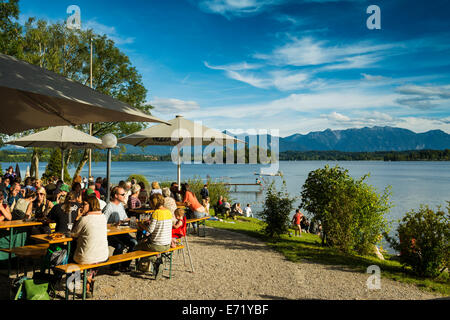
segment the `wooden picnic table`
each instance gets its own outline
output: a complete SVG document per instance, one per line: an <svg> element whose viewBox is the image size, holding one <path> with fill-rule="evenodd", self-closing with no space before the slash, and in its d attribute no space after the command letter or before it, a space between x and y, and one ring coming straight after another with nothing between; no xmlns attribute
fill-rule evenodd
<svg viewBox="0 0 450 320"><path fill-rule="evenodd" d="M52 244L64 243L73 241L73 237L68 237L64 235L63 237L58 239L54 239L50 238L48 234L41 234L39 235L32 235L30 238L38 242ZM110 236L129 233L133 233L137 232L137 229L132 228L128 226L120 226L108 225L107 228L107 235Z"/></svg>
<svg viewBox="0 0 450 320"><path fill-rule="evenodd" d="M145 207L141 207L141 208L130 209L129 212L131 213L135 213L138 220L142 220L144 219L141 219L141 215L153 214L152 213L156 210L149 208ZM177 204L177 208L180 209L184 209L187 207L183 206L178 206Z"/></svg>
<svg viewBox="0 0 450 320"><path fill-rule="evenodd" d="M33 226L42 225L42 222L34 221L14 220L12 221L1 221L0 224L0 229L11 229L21 227L26 227Z"/></svg>
<svg viewBox="0 0 450 320"><path fill-rule="evenodd" d="M75 238L65 236L57 239L53 239L47 234L41 234L39 235L33 235L29 237L38 242L42 243L46 243L50 245L53 244L57 244L61 243L63 244L67 244L67 250L69 255L71 248L71 243ZM108 224L107 229L107 236L112 236L121 234L134 233L139 230L132 228L128 226L117 226Z"/></svg>
<svg viewBox="0 0 450 320"><path fill-rule="evenodd" d="M197 222L202 222L203 226L203 237L207 236L206 235L206 220L210 219L212 217L210 216L204 216L206 217L198 218L188 219L186 220L186 224L190 226L190 224ZM200 228L198 228L198 234L200 237Z"/></svg>

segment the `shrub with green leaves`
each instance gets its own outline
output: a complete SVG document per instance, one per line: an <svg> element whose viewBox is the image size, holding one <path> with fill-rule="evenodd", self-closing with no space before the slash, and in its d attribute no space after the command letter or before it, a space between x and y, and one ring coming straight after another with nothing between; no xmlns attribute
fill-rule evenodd
<svg viewBox="0 0 450 320"><path fill-rule="evenodd" d="M146 190L150 190L151 188L151 187L148 181L144 175L137 174L133 174L128 177L127 181L131 181L132 179L136 179L137 183L142 182L144 183Z"/></svg>
<svg viewBox="0 0 450 320"><path fill-rule="evenodd" d="M280 191L277 190L273 181L268 187L262 213L261 211L260 215L263 221L265 221L266 225L263 232L270 237L279 237L289 231L290 221L290 213L294 210L293 203L295 202L295 198L291 197L287 191L286 182L283 180L283 185Z"/></svg>
<svg viewBox="0 0 450 320"><path fill-rule="evenodd" d="M61 151L59 148L55 148L51 154L50 158L46 167L45 171L42 176L42 179L47 182L50 178L54 176L59 177L61 176ZM68 171L67 166L65 166L64 169L64 182L70 182L73 180L72 179Z"/></svg>
<svg viewBox="0 0 450 320"><path fill-rule="evenodd" d="M323 243L333 246L345 252L355 251L363 255L371 253L374 245L381 240L380 236L388 231L388 223L384 216L392 206L389 201L390 193L390 186L384 190L383 194L379 195L373 187L364 182L368 174L356 181L348 175L348 171L338 166L331 168L327 165L322 169L318 169L309 173L302 190L301 195L302 202L301 207L311 214L313 219L322 223L322 229L325 235Z"/></svg>
<svg viewBox="0 0 450 320"><path fill-rule="evenodd" d="M400 220L396 232L396 239L385 234L385 237L394 249L400 252L400 260L403 265L411 267L416 274L420 276L433 277L438 276L444 269L449 267L450 257L450 245L449 241L450 235L450 201L446 212L439 207L436 212L431 209L427 206L421 205L418 211L412 210L406 213L404 217Z"/></svg>
<svg viewBox="0 0 450 320"><path fill-rule="evenodd" d="M210 201L210 209L218 202L220 196L227 198L230 203L234 200L230 196L230 188L220 181L214 181L210 178L207 179ZM196 196L199 201L201 201L201 197L200 192L203 187L205 183L204 180L199 177L195 177L184 181L189 184L190 189ZM165 181L160 183L161 188L170 187L172 182Z"/></svg>

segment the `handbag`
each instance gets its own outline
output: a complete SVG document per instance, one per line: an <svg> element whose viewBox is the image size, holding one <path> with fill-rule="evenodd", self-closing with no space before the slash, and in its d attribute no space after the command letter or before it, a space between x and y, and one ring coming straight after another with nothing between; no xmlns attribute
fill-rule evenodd
<svg viewBox="0 0 450 320"><path fill-rule="evenodd" d="M28 279L23 282L24 284L25 290L26 300L50 300L50 297L48 293L48 289L49 283L46 281L32 279Z"/></svg>

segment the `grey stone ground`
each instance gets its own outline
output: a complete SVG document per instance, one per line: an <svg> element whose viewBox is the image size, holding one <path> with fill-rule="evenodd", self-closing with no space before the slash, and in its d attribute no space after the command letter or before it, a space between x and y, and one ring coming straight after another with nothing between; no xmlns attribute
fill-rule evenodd
<svg viewBox="0 0 450 320"><path fill-rule="evenodd" d="M190 272L189 260L186 255L186 267L183 263L183 254L175 254L172 279L165 278L155 281L151 276L129 273L124 273L119 276L111 276L101 271L96 279L94 300L181 300L207 300L222 299L226 300L293 299L342 299L346 300L373 299L409 300L414 299L436 299L442 296L422 291L415 286L381 278L381 290L369 290L366 284L369 274L359 273L342 266L332 266L308 262L294 263L286 260L281 254L276 252L260 241L242 234L218 229L207 228L206 238L189 235L188 239L194 264L195 272ZM60 297L63 297L64 291L59 291Z"/></svg>

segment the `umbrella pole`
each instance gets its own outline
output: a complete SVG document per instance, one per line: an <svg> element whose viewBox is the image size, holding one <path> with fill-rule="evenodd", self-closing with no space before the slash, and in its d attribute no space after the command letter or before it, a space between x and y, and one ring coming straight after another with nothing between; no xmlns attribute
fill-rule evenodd
<svg viewBox="0 0 450 320"><path fill-rule="evenodd" d="M111 162L111 148L108 148L107 151L107 191L106 202L108 203L110 202L111 190L110 186L111 186L110 180Z"/></svg>
<svg viewBox="0 0 450 320"><path fill-rule="evenodd" d="M177 182L179 191L181 191L181 166L180 151L180 147L181 146L177 145L178 152L178 156L177 171Z"/></svg>
<svg viewBox="0 0 450 320"><path fill-rule="evenodd" d="M64 183L64 150L65 149L61 148L61 179Z"/></svg>

